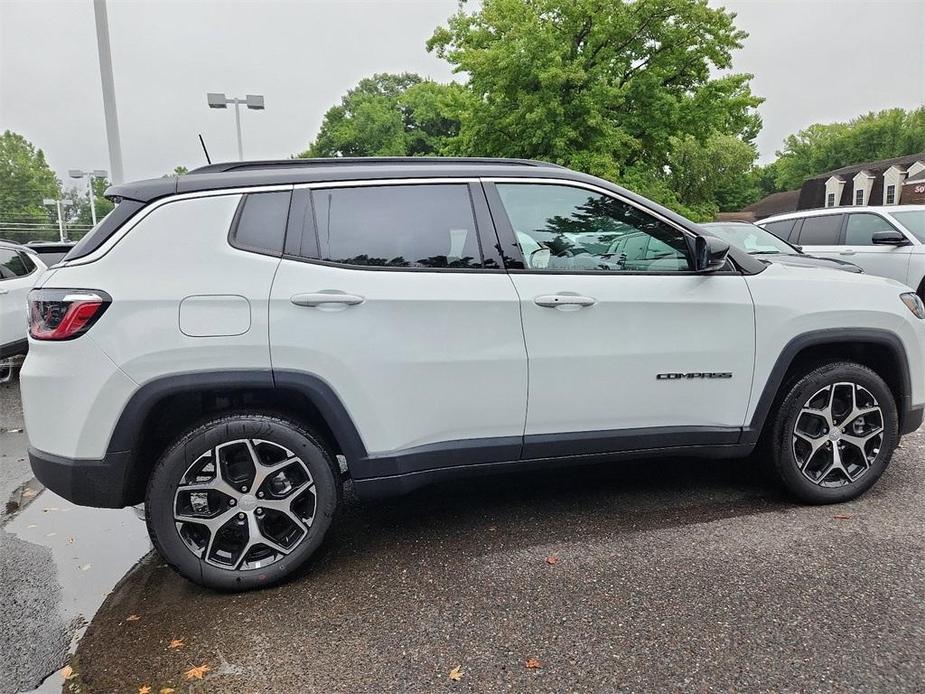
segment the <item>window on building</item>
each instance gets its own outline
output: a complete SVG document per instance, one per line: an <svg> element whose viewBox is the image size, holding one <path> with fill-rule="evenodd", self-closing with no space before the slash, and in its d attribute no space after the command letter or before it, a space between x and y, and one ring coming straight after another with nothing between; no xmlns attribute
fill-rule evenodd
<svg viewBox="0 0 925 694"><path fill-rule="evenodd" d="M855 191L855 196L854 205L864 205L864 189L859 189Z"/></svg>
<svg viewBox="0 0 925 694"><path fill-rule="evenodd" d="M835 205L835 193L829 193L827 194L826 199L826 207L834 207Z"/></svg>
<svg viewBox="0 0 925 694"><path fill-rule="evenodd" d="M895 197L896 185L888 185L886 188L885 204L890 205L895 204Z"/></svg>

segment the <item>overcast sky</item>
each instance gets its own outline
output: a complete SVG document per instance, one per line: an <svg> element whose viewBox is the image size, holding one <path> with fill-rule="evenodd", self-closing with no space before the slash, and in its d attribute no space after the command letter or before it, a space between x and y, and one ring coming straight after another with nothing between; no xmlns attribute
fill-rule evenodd
<svg viewBox="0 0 925 694"><path fill-rule="evenodd" d="M425 40L455 10L456 0L354 2L350 1L233 2L219 1L110 0L109 11L115 81L126 178L158 177L180 164L192 167L205 163L196 136L202 132L214 161L236 158L233 112L207 109L205 95L208 90L239 96L255 92L266 96L266 111L242 112L245 158L286 157L305 148L317 131L324 111L359 79L375 72L414 71L441 81L452 78L447 65L425 51ZM786 135L811 123L847 119L864 112L898 106L910 108L925 104L925 0L710 0L738 13L738 25L751 34L735 57L735 70L754 73L753 91L767 100L761 108L765 127L758 141L762 161L770 161ZM15 129L42 149L62 179L68 168L109 168L91 0L0 0L0 129Z"/></svg>

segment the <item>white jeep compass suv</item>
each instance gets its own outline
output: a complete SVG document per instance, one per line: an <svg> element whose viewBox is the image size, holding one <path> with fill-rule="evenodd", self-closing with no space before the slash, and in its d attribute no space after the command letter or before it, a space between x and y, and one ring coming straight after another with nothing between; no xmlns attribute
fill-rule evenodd
<svg viewBox="0 0 925 694"><path fill-rule="evenodd" d="M320 545L341 502L341 457L360 497L399 493L450 476L645 456L744 456L759 446L790 493L811 504L844 501L863 493L881 476L901 435L919 427L925 406L924 309L920 299L897 282L875 277L768 263L732 248L678 215L606 181L542 162L475 159L345 159L219 164L186 175L115 186L108 191L118 207L57 266L46 272L30 295L30 351L21 374L32 470L50 489L79 504L118 508L145 502L150 536L166 561L191 580L212 587L240 590L269 584L295 571Z"/></svg>

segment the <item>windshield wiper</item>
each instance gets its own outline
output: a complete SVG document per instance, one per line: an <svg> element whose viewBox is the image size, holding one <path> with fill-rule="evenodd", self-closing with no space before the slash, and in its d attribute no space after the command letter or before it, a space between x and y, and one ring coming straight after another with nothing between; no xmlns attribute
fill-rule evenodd
<svg viewBox="0 0 925 694"><path fill-rule="evenodd" d="M753 251L748 254L755 255L763 255L784 254L780 251L776 250L763 250L759 251Z"/></svg>

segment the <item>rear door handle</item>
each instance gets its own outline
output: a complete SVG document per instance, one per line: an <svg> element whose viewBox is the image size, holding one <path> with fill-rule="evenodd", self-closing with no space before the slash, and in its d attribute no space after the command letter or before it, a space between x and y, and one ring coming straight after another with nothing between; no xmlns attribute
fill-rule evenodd
<svg viewBox="0 0 925 694"><path fill-rule="evenodd" d="M337 291L320 291L322 292L296 294L291 297L291 303L297 306L310 307L325 307L326 305L332 307L339 305L344 307L358 305L364 302L365 298L359 295L349 294Z"/></svg>
<svg viewBox="0 0 925 694"><path fill-rule="evenodd" d="M538 295L534 300L535 304L540 307L559 308L563 310L574 310L586 307L593 306L597 300L591 297L571 294Z"/></svg>
<svg viewBox="0 0 925 694"><path fill-rule="evenodd" d="M856 251L850 250L848 251L842 251L841 250L840 255L855 255L856 253Z"/></svg>

